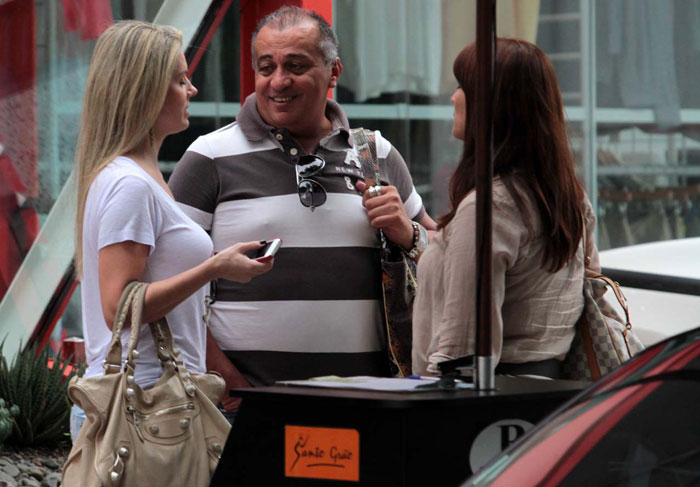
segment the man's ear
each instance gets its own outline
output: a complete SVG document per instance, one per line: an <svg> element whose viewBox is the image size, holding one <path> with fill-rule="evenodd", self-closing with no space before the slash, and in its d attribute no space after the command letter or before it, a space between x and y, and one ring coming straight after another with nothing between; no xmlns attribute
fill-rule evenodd
<svg viewBox="0 0 700 487"><path fill-rule="evenodd" d="M339 58L336 58L331 68L331 76L329 82L329 88L334 88L337 86L339 77L342 72L342 65Z"/></svg>

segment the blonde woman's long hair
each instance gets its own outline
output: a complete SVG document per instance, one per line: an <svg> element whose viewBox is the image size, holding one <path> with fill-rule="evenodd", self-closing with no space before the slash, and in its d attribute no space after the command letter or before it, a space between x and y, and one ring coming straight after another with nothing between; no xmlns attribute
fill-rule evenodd
<svg viewBox="0 0 700 487"><path fill-rule="evenodd" d="M182 48L182 34L177 29L138 21L121 21L108 28L99 38L92 56L84 98L80 130L76 152L76 161L78 192L76 228L76 270L78 278L82 275L82 243L83 223L86 201L90 186L99 172L115 158L131 150L152 136L151 130L164 103L168 88L175 71L178 56Z"/></svg>

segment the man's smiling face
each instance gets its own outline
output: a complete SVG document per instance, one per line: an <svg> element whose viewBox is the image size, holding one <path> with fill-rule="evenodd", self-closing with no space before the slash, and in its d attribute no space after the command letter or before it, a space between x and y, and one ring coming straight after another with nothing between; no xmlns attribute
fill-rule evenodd
<svg viewBox="0 0 700 487"><path fill-rule="evenodd" d="M259 32L254 42L255 62L255 91L258 111L266 123L277 128L284 128L294 135L304 135L318 131L324 122L327 94L329 88L335 87L340 73L337 60L332 66L326 66L323 56L318 46L319 34L318 29L314 22L310 21L281 30L266 25Z"/></svg>

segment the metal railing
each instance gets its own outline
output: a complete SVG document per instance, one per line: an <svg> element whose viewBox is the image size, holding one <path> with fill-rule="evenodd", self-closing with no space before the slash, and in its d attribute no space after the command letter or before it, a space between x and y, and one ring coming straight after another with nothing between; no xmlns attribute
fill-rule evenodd
<svg viewBox="0 0 700 487"><path fill-rule="evenodd" d="M650 273L624 270L611 268L603 268L601 273L618 282L621 286L639 289L700 296L700 279L689 278Z"/></svg>

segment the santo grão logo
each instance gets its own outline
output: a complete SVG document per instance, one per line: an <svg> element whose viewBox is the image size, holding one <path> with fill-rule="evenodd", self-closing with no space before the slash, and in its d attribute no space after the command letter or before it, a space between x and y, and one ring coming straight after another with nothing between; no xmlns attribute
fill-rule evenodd
<svg viewBox="0 0 700 487"><path fill-rule="evenodd" d="M285 476L324 479L359 481L359 434L357 430L349 429L310 427L285 425Z"/></svg>

